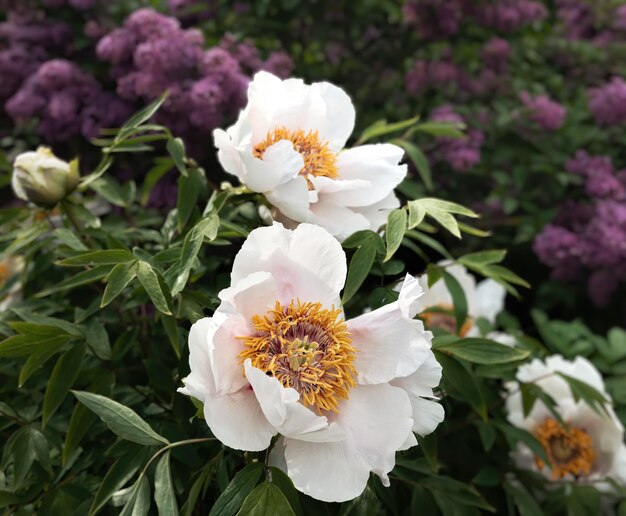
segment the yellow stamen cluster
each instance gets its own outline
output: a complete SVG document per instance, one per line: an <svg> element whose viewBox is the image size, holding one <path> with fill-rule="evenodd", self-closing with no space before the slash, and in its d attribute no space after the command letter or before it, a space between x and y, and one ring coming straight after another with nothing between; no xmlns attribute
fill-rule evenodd
<svg viewBox="0 0 626 516"><path fill-rule="evenodd" d="M551 463L551 475L554 480L562 478L569 474L576 476L588 476L591 472L596 456L592 439L587 432L579 428L570 427L566 428L554 418L547 418L534 432L535 436L542 444ZM536 456L535 461L539 468L543 468L546 463Z"/></svg>
<svg viewBox="0 0 626 516"><path fill-rule="evenodd" d="M318 131L310 131L306 132L300 129L292 130L282 127L278 127L268 133L265 140L255 146L253 150L253 155L258 158L262 158L267 148L282 140L287 140L291 141L295 150L301 154L304 160L304 165L298 174L306 177L310 175L315 176L321 176L336 179L338 175L336 154L328 147L328 142L320 138ZM309 187L312 188L312 184L309 181Z"/></svg>
<svg viewBox="0 0 626 516"><path fill-rule="evenodd" d="M253 366L278 379L284 387L293 388L300 393L303 404L315 408L318 413L325 411L337 411L340 400L348 398L350 389L356 385L356 371L353 365L355 353L347 326L341 317L342 309L324 309L321 303L303 302L292 302L286 306L277 301L274 309L264 315L253 315L252 320L255 331L254 335L241 337L246 348L240 354L241 363L250 358Z"/></svg>
<svg viewBox="0 0 626 516"><path fill-rule="evenodd" d="M456 327L457 325L456 318L453 311L455 309L450 305L446 305L442 304L434 307L434 310L420 313L419 315L428 329L432 329L436 328L445 330L452 334L456 334ZM458 334L461 337L465 337L472 328L474 323L470 317L467 316Z"/></svg>

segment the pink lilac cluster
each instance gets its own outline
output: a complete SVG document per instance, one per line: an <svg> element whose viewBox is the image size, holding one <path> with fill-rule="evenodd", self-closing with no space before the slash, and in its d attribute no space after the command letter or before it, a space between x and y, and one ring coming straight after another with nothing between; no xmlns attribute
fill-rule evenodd
<svg viewBox="0 0 626 516"><path fill-rule="evenodd" d="M547 9L541 2L529 0L499 0L495 2L487 2L477 3L472 10L476 21L484 27L503 32L508 32L517 30L521 28L541 21L545 19L548 13Z"/></svg>
<svg viewBox="0 0 626 516"><path fill-rule="evenodd" d="M582 40L600 47L615 40L615 30L619 32L626 26L626 12L623 6L617 7L611 15L607 17L611 6L604 1L591 2L587 0L556 0L557 9L556 16L560 26L560 30L567 39L576 41ZM601 23L602 18L609 19L611 23ZM601 17L596 12L597 10L601 12Z"/></svg>
<svg viewBox="0 0 626 516"><path fill-rule="evenodd" d="M520 99L529 112L529 119L536 123L540 128L550 131L555 131L561 128L565 121L567 113L566 109L559 103L553 100L549 97L545 95L535 96L531 96L528 92L524 91L520 95Z"/></svg>
<svg viewBox="0 0 626 516"><path fill-rule="evenodd" d="M600 125L607 126L618 125L626 122L626 81L621 77L613 77L611 80L603 85L590 89L588 93L588 107L596 123Z"/></svg>
<svg viewBox="0 0 626 516"><path fill-rule="evenodd" d="M449 38L458 32L461 21L465 13L466 0L407 0L402 7L402 13L404 18L404 22L412 27L419 37L425 40L437 40Z"/></svg>
<svg viewBox="0 0 626 516"><path fill-rule="evenodd" d="M241 67L247 74L252 75L260 70L264 70L270 72L279 77L284 79L289 77L293 71L294 65L293 61L289 55L282 51L273 51L269 53L267 59L263 60L258 49L251 40L238 41L232 34L226 33L219 42L219 47L224 49L230 53L239 63Z"/></svg>
<svg viewBox="0 0 626 516"><path fill-rule="evenodd" d="M112 94L104 91L94 77L84 72L75 64L66 60L57 59L47 61L28 77L17 92L5 104L6 113L17 123L33 118L38 118L38 132L46 142L63 142L80 135L87 139L97 136L100 128L117 126L132 113L132 107Z"/></svg>
<svg viewBox="0 0 626 516"><path fill-rule="evenodd" d="M415 95L420 95L429 89L457 88L462 83L467 82L467 77L464 71L454 63L447 59L442 60L419 60L415 61L412 67L407 73L405 77L406 90Z"/></svg>
<svg viewBox="0 0 626 516"><path fill-rule="evenodd" d="M546 227L535 239L533 246L535 252L541 261L552 269L552 276L561 280L577 280L586 276L589 295L595 306L605 306L620 280L626 280L626 171L616 170L610 158L603 156L593 156L583 151L578 151L573 159L569 160L566 164L567 171L582 177L584 181L584 190L589 199L585 201L566 201L561 207L554 221ZM613 278L612 282L605 281L609 275Z"/></svg>
<svg viewBox="0 0 626 516"><path fill-rule="evenodd" d="M478 129L474 128L470 128L465 136L461 138L441 137L436 137L436 147L432 153L432 157L435 162L445 162L455 171L463 172L472 168L480 162L481 156L481 149L484 139L484 134ZM442 105L437 108L431 113L430 120L440 122L446 122L456 124L464 124L465 120L462 116L455 112L453 107L449 105Z"/></svg>
<svg viewBox="0 0 626 516"><path fill-rule="evenodd" d="M7 20L0 23L0 104L4 102L17 91L25 79L33 73L41 63L53 56L65 56L71 53L73 38L72 30L66 24L47 19L40 19L31 10L23 8L7 11Z"/></svg>

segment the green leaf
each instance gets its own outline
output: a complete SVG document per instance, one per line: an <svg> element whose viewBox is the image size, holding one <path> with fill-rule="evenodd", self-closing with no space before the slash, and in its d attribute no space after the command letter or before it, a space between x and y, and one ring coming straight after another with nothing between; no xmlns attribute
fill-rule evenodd
<svg viewBox="0 0 626 516"><path fill-rule="evenodd" d="M441 274L448 290L452 298L456 323L456 334L460 333L463 326L467 318L468 308L465 292L457 279L444 268L441 268Z"/></svg>
<svg viewBox="0 0 626 516"><path fill-rule="evenodd" d="M154 499L157 506L159 515L166 516L177 516L179 513L174 492L170 468L170 452L168 451L162 456L157 465L155 474L154 485Z"/></svg>
<svg viewBox="0 0 626 516"><path fill-rule="evenodd" d="M106 200L115 205L122 207L128 207L134 199L136 191L136 187L134 181L127 181L122 187L116 180L109 176L103 176L90 183L90 187Z"/></svg>
<svg viewBox="0 0 626 516"><path fill-rule="evenodd" d="M454 358L435 350L435 356L437 360L443 368L443 378L454 388L458 395L467 401L478 415L484 420L487 420L487 407L485 399L476 378L468 369L465 365L459 362Z"/></svg>
<svg viewBox="0 0 626 516"><path fill-rule="evenodd" d="M408 226L409 230L414 228L421 224L424 219L426 215L426 210L418 203L414 201L410 201L407 205L409 211Z"/></svg>
<svg viewBox="0 0 626 516"><path fill-rule="evenodd" d="M236 513L243 503L249 493L251 493L261 477L263 472L263 465L259 463L251 463L237 473L213 506L208 516L229 516Z"/></svg>
<svg viewBox="0 0 626 516"><path fill-rule="evenodd" d="M45 346L34 351L25 362L21 370L18 379L18 386L21 387L28 379L35 372L47 362L53 356L62 350L68 344L72 337L63 336L65 337L58 337L45 341Z"/></svg>
<svg viewBox="0 0 626 516"><path fill-rule="evenodd" d="M164 280L160 279L158 273L146 262L140 260L137 264L136 273L139 281L146 291L157 310L167 315L172 315L169 305L168 298L172 296L167 291L167 286Z"/></svg>
<svg viewBox="0 0 626 516"><path fill-rule="evenodd" d="M495 508L488 503L475 488L451 478L442 476L430 476L420 480L419 484L431 490L438 504L441 496L450 502L453 502L460 505L475 507L491 512L496 512Z"/></svg>
<svg viewBox="0 0 626 516"><path fill-rule="evenodd" d="M61 404L67 395L80 371L85 349L84 344L79 344L64 353L57 361L51 375L46 387L43 404L42 427L43 429Z"/></svg>
<svg viewBox="0 0 626 516"><path fill-rule="evenodd" d="M268 478L270 482L278 487L287 499L292 509L298 515L303 515L303 509L300 502L300 498L298 492L294 486L293 483L286 473L278 468L270 466L268 470Z"/></svg>
<svg viewBox="0 0 626 516"><path fill-rule="evenodd" d="M107 502L115 492L126 484L130 480L143 464L145 460L145 451L140 451L133 453L127 453L115 462L105 475L97 491L89 511L89 516L97 513Z"/></svg>
<svg viewBox="0 0 626 516"><path fill-rule="evenodd" d="M433 349L450 354L467 361L479 364L501 364L518 361L527 358L531 351L506 346L485 338L464 338L453 342L445 341L439 345L440 340L436 337L433 341Z"/></svg>
<svg viewBox="0 0 626 516"><path fill-rule="evenodd" d="M457 259L458 263L468 266L472 266L489 265L501 262L505 257L508 251L504 250L490 250L467 254Z"/></svg>
<svg viewBox="0 0 626 516"><path fill-rule="evenodd" d="M278 487L268 482L264 482L252 491L247 497L236 516L295 516L294 512L291 508L287 500Z"/></svg>
<svg viewBox="0 0 626 516"><path fill-rule="evenodd" d="M157 99L131 116L123 125L118 132L118 138L121 139L124 134L129 134L127 130L137 128L149 120L158 110L165 101L168 95L165 93Z"/></svg>
<svg viewBox="0 0 626 516"><path fill-rule="evenodd" d="M403 208L393 210L389 213L387 225L385 231L386 249L387 247L386 255L383 261L386 262L391 258L400 246L407 227L407 213Z"/></svg>
<svg viewBox="0 0 626 516"><path fill-rule="evenodd" d="M149 170L144 179L141 187L140 198L140 204L145 207L149 201L151 193L154 187L160 180L164 176L171 170L174 164L170 158L156 158L154 161L154 166Z"/></svg>
<svg viewBox="0 0 626 516"><path fill-rule="evenodd" d="M150 488L148 479L143 475L141 475L133 487L132 493L128 501L119 516L146 516L150 508Z"/></svg>
<svg viewBox="0 0 626 516"><path fill-rule="evenodd" d="M432 174L428 159L421 149L412 143L408 141L400 139L396 139L391 141L404 149L408 156L415 166L427 190L433 190Z"/></svg>
<svg viewBox="0 0 626 516"><path fill-rule="evenodd" d="M119 263L113 267L106 279L107 284L101 302L100 307L103 308L113 301L136 276L137 272L137 261L131 261L124 263Z"/></svg>
<svg viewBox="0 0 626 516"><path fill-rule="evenodd" d="M567 382L576 401L581 399L591 407L595 412L604 417L610 417L607 408L608 401L605 396L589 384L587 383L560 372L557 372L557 374Z"/></svg>
<svg viewBox="0 0 626 516"><path fill-rule="evenodd" d="M84 266L107 265L114 265L120 263L128 262L136 260L135 256L130 251L122 249L110 249L104 250L92 251L61 260L58 265L67 266Z"/></svg>
<svg viewBox="0 0 626 516"><path fill-rule="evenodd" d="M426 122L419 124L414 127L414 131L425 132L433 136L439 137L458 138L462 138L465 136L463 132L465 128L465 124L457 122Z"/></svg>
<svg viewBox="0 0 626 516"><path fill-rule="evenodd" d="M163 314L159 314L160 319L171 346L177 357L180 357L180 344L179 337L178 328L175 316L167 316Z"/></svg>
<svg viewBox="0 0 626 516"><path fill-rule="evenodd" d="M389 124L384 120L380 120L364 129L355 145L360 145L373 138L381 136L408 128L416 124L419 119L419 115L410 119Z"/></svg>
<svg viewBox="0 0 626 516"><path fill-rule="evenodd" d="M348 271L342 299L342 304L346 304L358 290L367 277L373 265L376 255L376 249L371 240L365 244L358 248L351 259Z"/></svg>
<svg viewBox="0 0 626 516"><path fill-rule="evenodd" d="M538 457L548 465L552 464L551 463L541 442L535 438L532 434L520 428L504 423L494 423L502 432L509 443L509 448L514 449L519 442L524 444Z"/></svg>
<svg viewBox="0 0 626 516"><path fill-rule="evenodd" d="M180 172L183 176L187 176L187 169L184 162L185 156L185 148L182 139L178 138L169 139L166 145L167 150L172 157L176 166Z"/></svg>
<svg viewBox="0 0 626 516"><path fill-rule="evenodd" d="M201 168L194 168L189 170L187 177L183 176L179 176L178 183L177 212L177 228L181 232L187 223L196 204L199 196L206 184L204 173Z"/></svg>
<svg viewBox="0 0 626 516"><path fill-rule="evenodd" d="M83 391L72 391L78 400L99 416L109 429L121 438L144 445L154 445L169 444L169 441L154 431L151 426L147 423L131 409L107 397Z"/></svg>
<svg viewBox="0 0 626 516"><path fill-rule="evenodd" d="M40 291L35 294L35 297L40 298L63 291L73 289L79 286L87 285L100 280L107 276L111 269L109 265L102 265L70 276L62 281L51 287Z"/></svg>
<svg viewBox="0 0 626 516"><path fill-rule="evenodd" d="M96 319L93 317L85 327L85 333L87 344L92 351L102 360L111 360L112 352L108 334L104 326Z"/></svg>

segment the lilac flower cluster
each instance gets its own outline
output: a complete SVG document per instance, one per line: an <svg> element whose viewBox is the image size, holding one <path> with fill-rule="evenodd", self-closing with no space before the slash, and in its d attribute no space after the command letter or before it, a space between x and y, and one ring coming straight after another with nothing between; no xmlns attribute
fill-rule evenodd
<svg viewBox="0 0 626 516"><path fill-rule="evenodd" d="M612 14L608 16L611 6L604 1L591 2L583 0L557 0L557 18L562 33L568 40L583 40L600 47L615 40L618 33L626 27L626 11L623 6L616 7ZM610 19L609 23L601 21ZM596 11L601 12L600 17Z"/></svg>
<svg viewBox="0 0 626 516"><path fill-rule="evenodd" d="M537 22L542 21L548 14L546 7L541 2L529 0L500 0L496 2L488 2L480 3L474 7L474 15L477 22L485 27L499 31L506 32L514 31Z"/></svg>
<svg viewBox="0 0 626 516"><path fill-rule="evenodd" d="M79 135L87 138L96 137L100 128L117 126L132 113L132 107L110 93L103 91L94 77L82 71L72 62L61 59L45 61L24 83L20 88L5 104L6 111L16 123L35 117L39 119L38 132L46 142L62 142Z"/></svg>
<svg viewBox="0 0 626 516"><path fill-rule="evenodd" d="M156 117L158 121L166 125L185 140L193 154L201 154L214 128L221 125L226 117L233 117L244 103L249 76L246 72L268 67L285 70L291 66L291 61L285 56L276 54L269 66L260 59L258 50L248 43L238 45L233 41L228 40L222 45L205 51L203 36L198 30L183 29L177 19L160 14L150 9L140 9L129 16L122 26L101 39L97 46L97 56L112 65L118 93L125 100L144 103L152 101L166 91L170 92L168 98Z"/></svg>
<svg viewBox="0 0 626 516"><path fill-rule="evenodd" d="M31 10L23 9L8 11L7 21L0 23L0 103L2 103L17 91L25 79L34 72L41 63L53 56L64 56L70 54L72 49L73 35L70 27L63 23L45 19L38 19Z"/></svg>
<svg viewBox="0 0 626 516"><path fill-rule="evenodd" d="M550 131L555 131L561 128L564 124L567 113L566 109L559 103L545 95L535 96L531 96L528 92L524 91L520 93L520 99L529 112L529 118L543 129Z"/></svg>
<svg viewBox="0 0 626 516"><path fill-rule="evenodd" d="M605 126L618 125L626 122L626 81L621 77L613 77L609 82L601 86L595 88L591 88L588 93L588 107L596 123Z"/></svg>
<svg viewBox="0 0 626 516"><path fill-rule="evenodd" d="M284 79L289 77L293 71L294 65L293 61L289 55L282 51L272 51L266 60L262 60L259 50L251 40L238 41L233 35L227 33L220 41L219 46L229 52L239 63L244 72L251 75L261 70L268 71L279 77Z"/></svg>
<svg viewBox="0 0 626 516"><path fill-rule="evenodd" d="M445 39L457 33L458 32L460 23L465 13L465 0L407 0L402 8L402 13L404 17L404 22L410 25L423 40L430 40Z"/></svg>
<svg viewBox="0 0 626 516"><path fill-rule="evenodd" d="M606 305L619 280L626 281L626 171L615 170L610 158L603 156L592 156L583 151L578 151L575 157L565 164L568 172L581 176L584 181L584 191L590 197L589 201L567 201L561 207L554 221L546 227L535 239L533 246L535 252L541 261L552 269L552 276L561 280L577 280L586 276L589 295L592 301L598 306ZM612 282L605 281L609 276L613 278Z"/></svg>
<svg viewBox="0 0 626 516"><path fill-rule="evenodd" d="M432 154L434 161L447 163L453 170L463 172L469 170L480 162L481 154L481 149L484 139L484 134L479 130L475 128L470 128L466 136L461 138L441 137L436 137L436 147ZM444 105L435 109L431 114L431 121L446 122L464 124L465 120L462 116L455 112L453 107L449 105Z"/></svg>

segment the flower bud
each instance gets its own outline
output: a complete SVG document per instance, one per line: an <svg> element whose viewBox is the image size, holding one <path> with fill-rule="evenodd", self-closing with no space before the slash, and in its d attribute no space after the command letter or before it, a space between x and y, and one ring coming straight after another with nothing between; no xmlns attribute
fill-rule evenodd
<svg viewBox="0 0 626 516"><path fill-rule="evenodd" d="M15 160L12 181L12 186L16 196L21 199L32 202L44 208L51 208L68 195L77 187L79 179L78 160L74 160L69 163L56 157L48 147L39 147L36 152L31 151L20 154Z"/></svg>

